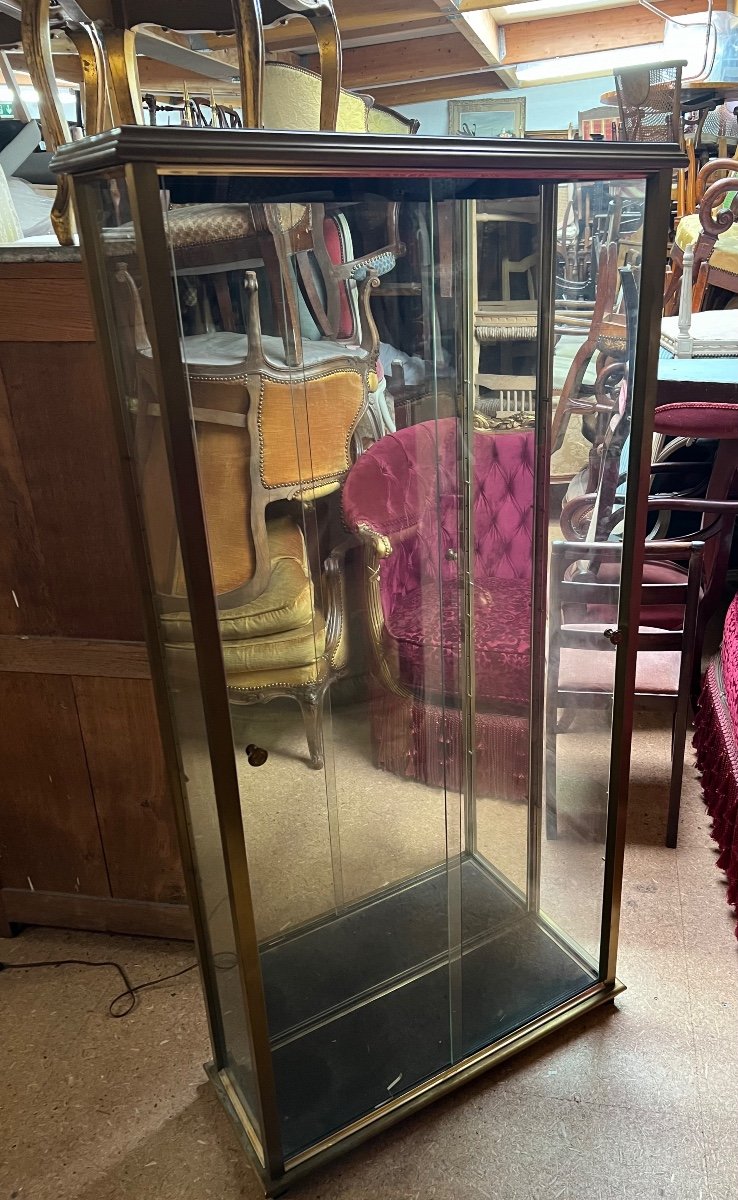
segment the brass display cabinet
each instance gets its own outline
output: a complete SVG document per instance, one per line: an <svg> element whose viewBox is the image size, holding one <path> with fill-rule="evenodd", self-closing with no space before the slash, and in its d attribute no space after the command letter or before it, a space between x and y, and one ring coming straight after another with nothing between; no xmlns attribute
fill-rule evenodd
<svg viewBox="0 0 738 1200"><path fill-rule="evenodd" d="M675 148L126 127L61 150L55 166L72 177L82 243L129 479L161 724L178 814L214 1054L208 1073L271 1195L307 1171L617 994L616 963L641 569L661 290ZM592 618L567 592L575 559L595 571L598 545L609 568L604 619L588 628L584 651L609 679L571 720L558 715L569 629ZM593 496L587 521L562 534L558 512L570 491Z"/></svg>

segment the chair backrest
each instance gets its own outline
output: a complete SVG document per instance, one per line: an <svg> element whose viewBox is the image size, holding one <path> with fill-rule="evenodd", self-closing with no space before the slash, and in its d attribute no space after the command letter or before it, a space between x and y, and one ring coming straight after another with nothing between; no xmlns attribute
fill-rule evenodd
<svg viewBox="0 0 738 1200"><path fill-rule="evenodd" d="M666 64L657 66L641 66L623 69L614 73L621 118L623 140L627 142L681 142L680 106L681 64Z"/></svg>
<svg viewBox="0 0 738 1200"><path fill-rule="evenodd" d="M384 605L390 605L392 598L426 584L452 583L458 576L462 512L462 484L458 450L459 425L456 418L445 418L408 427L377 441L353 465L343 487L344 518L351 529L367 527L388 537L394 551L382 564L381 586ZM497 579L531 579L532 570L532 540L534 501L534 435L532 431L499 434L476 430L473 437L473 511L474 573L479 582Z"/></svg>

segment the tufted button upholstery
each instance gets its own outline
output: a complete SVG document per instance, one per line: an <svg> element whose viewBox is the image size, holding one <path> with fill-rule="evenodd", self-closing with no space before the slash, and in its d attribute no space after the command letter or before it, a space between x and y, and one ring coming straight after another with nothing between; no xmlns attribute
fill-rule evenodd
<svg viewBox="0 0 738 1200"><path fill-rule="evenodd" d="M401 681L423 697L458 696L462 655L462 595L459 576L463 487L458 458L458 423L454 417L409 427L376 442L352 467L343 490L344 516L349 527L366 526L389 537L393 553L381 563L381 593L388 653L396 654ZM472 460L476 686L478 699L488 704L527 705L529 689L534 461L533 431L499 434L480 431L474 433Z"/></svg>

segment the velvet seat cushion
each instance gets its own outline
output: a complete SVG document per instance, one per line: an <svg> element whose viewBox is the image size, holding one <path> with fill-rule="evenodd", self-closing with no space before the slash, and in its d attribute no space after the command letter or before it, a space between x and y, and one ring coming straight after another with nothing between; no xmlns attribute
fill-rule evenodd
<svg viewBox="0 0 738 1200"><path fill-rule="evenodd" d="M315 608L306 549L302 532L292 519L285 517L267 522L267 536L271 561L271 574L265 589L258 597L238 607L221 611L219 623L226 669L242 671L261 671L279 668L308 665L325 652L325 626L322 616ZM166 644L192 647L192 632L188 613L163 614Z"/></svg>
<svg viewBox="0 0 738 1200"><path fill-rule="evenodd" d="M401 682L416 694L430 700L459 697L463 681L460 677L463 662L462 627L463 594L458 586L449 585L439 594L435 588L416 588L398 598L392 608L385 632L385 650L396 653ZM531 625L531 581L511 578L475 584L474 658L477 702L485 706L515 707L528 705L529 695L530 633Z"/></svg>
<svg viewBox="0 0 738 1200"><path fill-rule="evenodd" d="M662 405L655 409L654 431L667 436L709 439L738 439L738 405L724 402L682 402Z"/></svg>

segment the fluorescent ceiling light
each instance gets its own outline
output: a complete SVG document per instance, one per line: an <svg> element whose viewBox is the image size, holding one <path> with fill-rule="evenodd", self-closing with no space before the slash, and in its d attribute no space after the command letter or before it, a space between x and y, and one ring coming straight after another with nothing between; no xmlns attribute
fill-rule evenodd
<svg viewBox="0 0 738 1200"><path fill-rule="evenodd" d="M492 10L495 20L503 24L513 23L532 18L573 14L582 11L582 0L525 0L521 4L501 6ZM638 0L587 0L587 11L594 11L599 9L620 7L624 4L632 5ZM462 3L462 11L467 11L465 7Z"/></svg>
<svg viewBox="0 0 738 1200"><path fill-rule="evenodd" d="M657 64L670 61L664 49L663 42L635 47L566 56L533 62L517 66L516 70L518 79L521 83L532 83L612 73L613 69L631 66Z"/></svg>
<svg viewBox="0 0 738 1200"><path fill-rule="evenodd" d="M523 3L515 5L512 10L516 14L538 14L545 11L557 8L568 8L574 10L580 6L576 0L539 0L524 0Z"/></svg>

